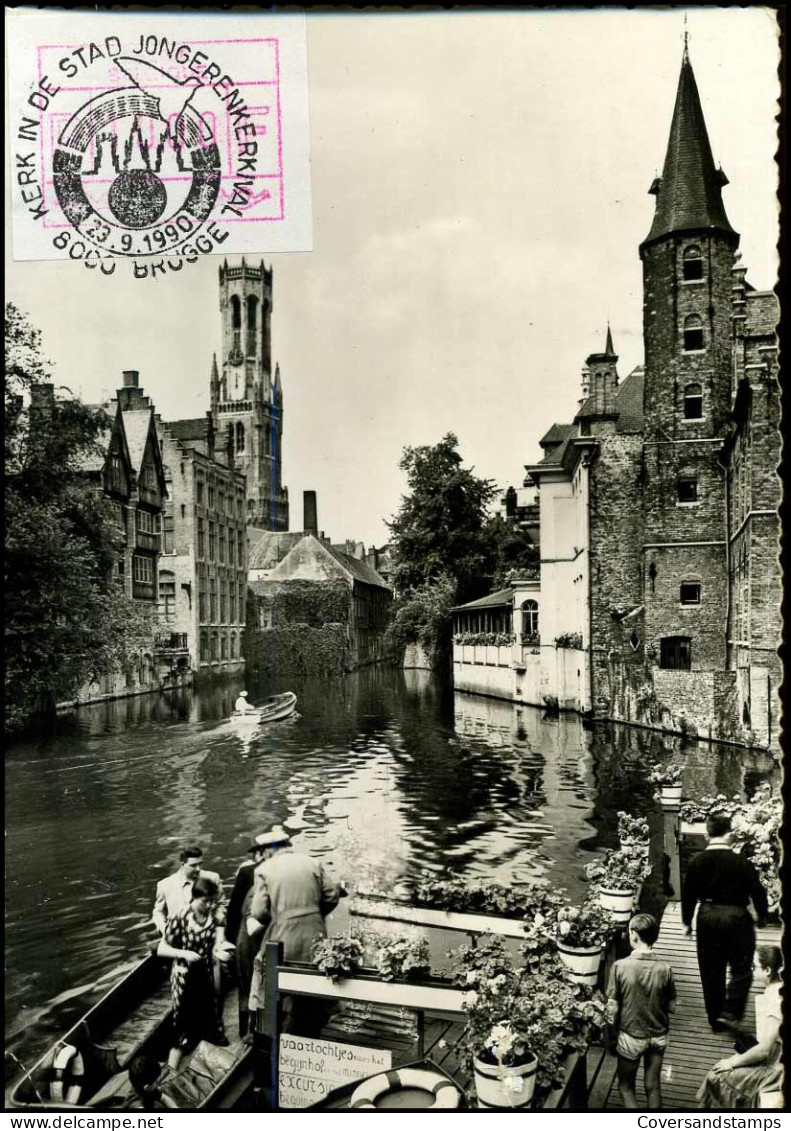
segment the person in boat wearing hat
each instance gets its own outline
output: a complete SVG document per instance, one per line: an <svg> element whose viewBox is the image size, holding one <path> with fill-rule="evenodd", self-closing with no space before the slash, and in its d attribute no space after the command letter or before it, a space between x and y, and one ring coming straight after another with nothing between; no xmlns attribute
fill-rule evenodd
<svg viewBox="0 0 791 1131"><path fill-rule="evenodd" d="M250 915L254 884L254 872L264 856L266 833L255 838L248 850L253 859L240 865L235 878L234 887L228 903L225 928L225 939L235 946L236 969L239 988L239 1033L242 1040L247 1037L249 1029L249 1012L248 1005L254 962L260 939L261 926L253 937L248 933L246 921Z"/></svg>
<svg viewBox="0 0 791 1131"><path fill-rule="evenodd" d="M255 867L250 913L246 921L248 934L260 942L255 961L249 1002L251 1011L263 1008L263 946L267 941L283 942L285 962L311 963L314 944L327 934L324 918L338 905L342 890L319 861L293 849L289 835L281 826L277 826L256 840L262 850L262 862ZM284 1031L297 1031L294 1003L283 999Z"/></svg>
<svg viewBox="0 0 791 1131"><path fill-rule="evenodd" d="M248 701L248 693L246 690L242 690L236 700L234 706L234 711L237 713L245 713L255 709Z"/></svg>

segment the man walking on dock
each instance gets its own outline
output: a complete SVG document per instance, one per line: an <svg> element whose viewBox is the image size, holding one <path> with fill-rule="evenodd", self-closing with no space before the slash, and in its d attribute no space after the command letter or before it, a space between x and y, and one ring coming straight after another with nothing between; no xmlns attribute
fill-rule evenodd
<svg viewBox="0 0 791 1131"><path fill-rule="evenodd" d="M731 821L727 815L713 813L707 820L708 847L692 858L685 878L682 895L682 917L687 934L691 933L696 904L700 904L696 925L698 962L706 1010L712 1031L721 1031L743 1017L752 977L752 967L755 948L755 927L747 905L751 899L760 923L768 913L767 897L753 865L730 847ZM726 988L726 975L730 966L730 980Z"/></svg>

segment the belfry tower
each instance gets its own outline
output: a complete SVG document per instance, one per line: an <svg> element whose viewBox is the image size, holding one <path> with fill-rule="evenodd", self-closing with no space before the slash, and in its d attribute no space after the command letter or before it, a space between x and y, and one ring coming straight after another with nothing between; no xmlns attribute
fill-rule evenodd
<svg viewBox="0 0 791 1131"><path fill-rule="evenodd" d="M282 485L281 453L283 422L283 399L279 368L272 369L271 349L272 271L261 261L259 266L248 265L243 257L240 266L229 266L226 259L219 270L220 306L222 321L222 348L220 366L214 357L211 374L211 409L218 447L225 447L232 452L235 466L247 476L247 524L273 531L287 531L289 526L288 491Z"/></svg>

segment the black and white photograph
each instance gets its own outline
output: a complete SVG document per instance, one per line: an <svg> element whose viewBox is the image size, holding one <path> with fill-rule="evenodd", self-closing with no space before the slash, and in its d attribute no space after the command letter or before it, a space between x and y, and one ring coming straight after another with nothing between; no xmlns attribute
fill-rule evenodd
<svg viewBox="0 0 791 1131"><path fill-rule="evenodd" d="M5 1126L170 1128L174 1118L387 1111L606 1113L694 1113L753 1113L769 1129L784 1109L781 912L782 752L781 388L778 342L780 70L785 7L284 10L6 7L5 610Z"/></svg>

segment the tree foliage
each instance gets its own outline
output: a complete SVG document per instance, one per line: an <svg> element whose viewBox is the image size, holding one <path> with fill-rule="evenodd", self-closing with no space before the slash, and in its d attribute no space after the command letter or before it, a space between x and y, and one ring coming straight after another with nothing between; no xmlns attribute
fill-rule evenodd
<svg viewBox="0 0 791 1131"><path fill-rule="evenodd" d="M34 385L50 380L50 365L41 355L40 334L13 304L6 305L5 388L5 713L7 730L19 729L34 711L49 708L58 700L74 696L82 685L114 667L129 665L152 639L151 615L131 600L113 580L113 566L119 547L119 535L109 503L81 471L87 456L100 454L100 440L111 424L109 417L72 397L54 398L40 407L30 403Z"/></svg>
<svg viewBox="0 0 791 1131"><path fill-rule="evenodd" d="M408 594L421 586L435 582L443 575L452 578L456 586L455 600L462 603L485 593L492 576L496 553L487 532L489 506L496 493L492 481L477 477L470 468L463 468L456 435L448 433L437 445L405 448L399 467L407 473L409 492L403 499L398 513L390 523L395 561L393 579L397 593Z"/></svg>
<svg viewBox="0 0 791 1131"><path fill-rule="evenodd" d="M433 581L429 581L396 600L386 635L386 649L399 660L408 644L417 643L422 647L432 668L441 667L449 655L452 641L452 609L455 603L456 584L454 579L446 573Z"/></svg>

